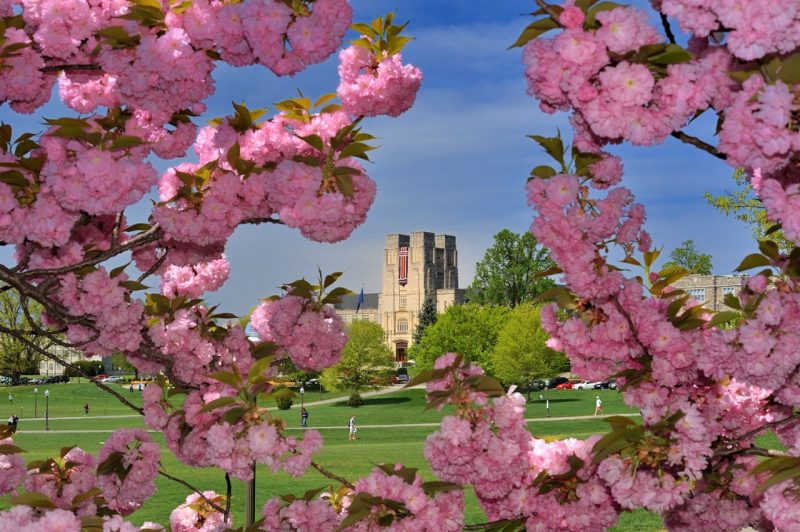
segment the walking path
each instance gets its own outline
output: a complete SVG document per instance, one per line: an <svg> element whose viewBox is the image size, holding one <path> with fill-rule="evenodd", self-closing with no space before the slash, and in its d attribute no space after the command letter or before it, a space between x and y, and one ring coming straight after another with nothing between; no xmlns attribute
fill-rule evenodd
<svg viewBox="0 0 800 532"><path fill-rule="evenodd" d="M20 430L16 432L19 434L46 434L51 433L66 434L97 433L110 433L117 429L74 429L72 430L53 430L49 431L41 430ZM391 428L439 427L441 423L431 422L424 423L375 424L359 424L358 428L374 428L378 429ZM574 420L601 419L611 417L613 414L602 416L573 416L542 418L526 418L526 423L537 422L564 421ZM303 428L301 427L287 427L291 430L305 430L309 429L322 430L347 430L345 426L336 425L334 426L323 426ZM631 417L639 417L640 413L623 413L613 415ZM161 431L148 430L148 432L157 433ZM85 419L83 418L59 418L62 419ZM119 417L139 417L137 416L116 416Z"/></svg>

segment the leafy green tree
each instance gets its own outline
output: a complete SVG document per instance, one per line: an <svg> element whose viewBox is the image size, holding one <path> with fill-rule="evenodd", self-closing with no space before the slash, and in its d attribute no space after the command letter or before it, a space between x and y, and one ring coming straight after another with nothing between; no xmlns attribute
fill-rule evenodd
<svg viewBox="0 0 800 532"><path fill-rule="evenodd" d="M118 368L126 374L133 374L136 381L139 377L139 372L137 368L130 363L124 355L120 352L114 352L111 356L111 363L113 368Z"/></svg>
<svg viewBox="0 0 800 532"><path fill-rule="evenodd" d="M522 304L512 310L505 325L500 332L492 356L495 376L505 384L531 384L534 379L551 377L569 367L569 361L565 355L547 347L546 342L549 337L541 326L540 307L529 304ZM528 386L528 398L530 401L530 386Z"/></svg>
<svg viewBox="0 0 800 532"><path fill-rule="evenodd" d="M437 311L435 302L431 296L426 296L419 314L418 323L413 336L413 340L415 344L420 342L427 327L437 322Z"/></svg>
<svg viewBox="0 0 800 532"><path fill-rule="evenodd" d="M488 374L493 374L493 366L491 357L499 332L505 324L510 310L503 306L483 306L470 303L463 305L454 305L448 308L446 312L438 316L436 323L428 327L420 342L410 347L409 354L423 370L431 368L436 358L447 352L461 353L467 360L480 364Z"/></svg>
<svg viewBox="0 0 800 532"><path fill-rule="evenodd" d="M12 290L0 291L0 323L4 328L14 330L25 335L26 339L43 348L50 347L51 341L43 335L36 334L36 328L42 329L41 315L42 307L36 302L28 302L28 313L33 321L33 327L29 322L25 315L22 302L17 292ZM12 383L16 385L23 374L38 374L41 357L37 351L11 335L0 333L0 374L11 377Z"/></svg>
<svg viewBox="0 0 800 532"><path fill-rule="evenodd" d="M538 275L554 266L548 250L539 244L529 231L519 235L507 229L504 229L494 236L494 244L486 250L484 258L476 264L475 277L467 292L467 300L480 304L502 305L512 308L524 302L531 300L555 284L552 280Z"/></svg>
<svg viewBox="0 0 800 532"><path fill-rule="evenodd" d="M734 171L733 177L738 189L733 191L728 191L724 194L715 196L709 192L704 193L704 197L709 204L727 216L732 216L750 227L753 237L758 240L768 238L775 241L783 251L789 251L794 247L794 243L786 239L784 234L779 230L766 234L775 224L767 218L765 209L759 198L755 195L749 182L747 173L743 169L739 168Z"/></svg>
<svg viewBox="0 0 800 532"><path fill-rule="evenodd" d="M693 240L686 240L677 248L672 251L670 255L671 260L666 263L663 267L676 266L683 268L693 274L707 275L711 275L713 267L711 255L702 253L696 250Z"/></svg>
<svg viewBox="0 0 800 532"><path fill-rule="evenodd" d="M390 381L394 368L394 355L384 342L384 332L381 326L375 323L367 321L355 321L348 329L348 340L339 363L323 371L320 380L326 389L336 391L350 391L354 393L358 393L365 389L377 387Z"/></svg>

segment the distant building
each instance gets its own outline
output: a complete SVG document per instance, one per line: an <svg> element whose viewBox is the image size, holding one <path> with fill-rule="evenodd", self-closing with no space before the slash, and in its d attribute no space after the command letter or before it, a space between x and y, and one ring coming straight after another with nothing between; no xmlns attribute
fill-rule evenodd
<svg viewBox="0 0 800 532"><path fill-rule="evenodd" d="M83 352L77 349L54 344L47 349L50 352L61 359L69 363L73 363L82 360L101 361L101 357L95 356L88 358L84 356ZM46 357L42 357L39 366L39 374L45 376L52 376L63 375L65 370L65 366Z"/></svg>
<svg viewBox="0 0 800 532"><path fill-rule="evenodd" d="M359 295L348 296L334 308L347 324L362 319L380 324L386 333L386 343L393 350L397 362L405 362L406 351L412 343L413 333L417 325L419 312L426 297L431 296L436 303L438 313L444 312L450 305L463 303L465 291L458 288L458 275L456 237L449 235L438 235L428 232L417 232L409 234L391 234L386 236L383 267L382 292L365 294L360 309L356 312Z"/></svg>
<svg viewBox="0 0 800 532"><path fill-rule="evenodd" d="M733 275L689 275L672 284L676 288L683 289L700 303L704 303L706 308L717 311L724 310L731 310L728 306L724 304L724 298L728 293L737 296L743 287L747 276Z"/></svg>

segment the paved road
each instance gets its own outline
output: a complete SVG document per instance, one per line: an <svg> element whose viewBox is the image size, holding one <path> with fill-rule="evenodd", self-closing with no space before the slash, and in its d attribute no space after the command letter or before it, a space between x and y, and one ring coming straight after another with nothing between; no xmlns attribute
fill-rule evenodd
<svg viewBox="0 0 800 532"><path fill-rule="evenodd" d="M19 430L18 434L42 434L55 433L61 434L102 433L110 433L117 429L74 429L72 430L53 430L49 431L41 430ZM366 424L359 424L358 428L373 428L377 429L390 428L438 427L441 423L431 422L426 423L411 423L389 424L372 425ZM566 421L571 420L601 419L610 416L573 416L542 418L527 418L526 423L537 422ZM324 430L339 430L346 431L347 427L343 425L336 425L334 426L328 426L308 427L309 429ZM637 413L627 413L623 414L613 414L631 417L637 417L641 415ZM300 427L287 427L292 430L307 430ZM61 418L64 419L84 419L82 418ZM116 416L119 417L138 417L136 416ZM148 432L161 432L149 430Z"/></svg>

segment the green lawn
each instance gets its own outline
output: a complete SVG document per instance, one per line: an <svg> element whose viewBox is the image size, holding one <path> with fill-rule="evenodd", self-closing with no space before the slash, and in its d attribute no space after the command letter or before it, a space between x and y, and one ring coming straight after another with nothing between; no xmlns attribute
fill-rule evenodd
<svg viewBox="0 0 800 532"><path fill-rule="evenodd" d="M316 461L338 474L353 479L366 474L379 462L400 462L411 467L417 467L426 479L434 479L423 456L424 439L437 427L395 427L369 428L368 425L388 425L410 423L438 423L451 409L425 411L424 391L419 389L399 389L391 394L365 398L366 404L358 409L351 409L342 402L308 407L310 412L309 425L320 428L326 443L322 451L315 457ZM136 417L109 419L94 417L104 415L126 415L132 412L89 384L50 385L50 417L80 417L72 420L51 419L49 433L24 433L45 428L43 419L21 421L16 443L27 451L24 459L31 460L54 456L62 446L75 445L95 453L106 438L106 433L59 433L67 430L109 430L125 427L143 427L141 419ZM595 395L602 395L606 414L632 412L622 402L620 393L607 391L550 391L550 413L553 417L592 415ZM537 419L527 425L534 435L545 438L584 437L607 430L607 424L599 419L564 420L545 420L545 403L537 399L527 405L526 417ZM261 466L256 477L259 506L270 497L287 493L301 493L309 489L330 485L330 481L313 470L301 478L293 478L281 473L275 475ZM166 524L170 512L190 493L187 489L166 478L158 478L158 495L149 500L131 519L137 523L150 520ZM162 463L165 470L199 487L225 493L224 475L218 470L190 468L179 463L165 447L161 435L156 433L152 435L163 447ZM616 531L648 531L661 529L661 518L646 511L622 515ZM25 419L33 416L32 387L17 387L13 408L21 408ZM234 480L232 502L236 522L241 524L244 510L244 484ZM473 493L467 491L466 522L473 523L485 521ZM274 411L273 414L286 419L293 431L299 432L299 408L295 407L288 411ZM346 424L352 414L357 416L360 440L348 442ZM92 408L90 417L83 418L82 406L88 400ZM139 392L125 394L140 405ZM304 397L311 400L315 392Z"/></svg>

